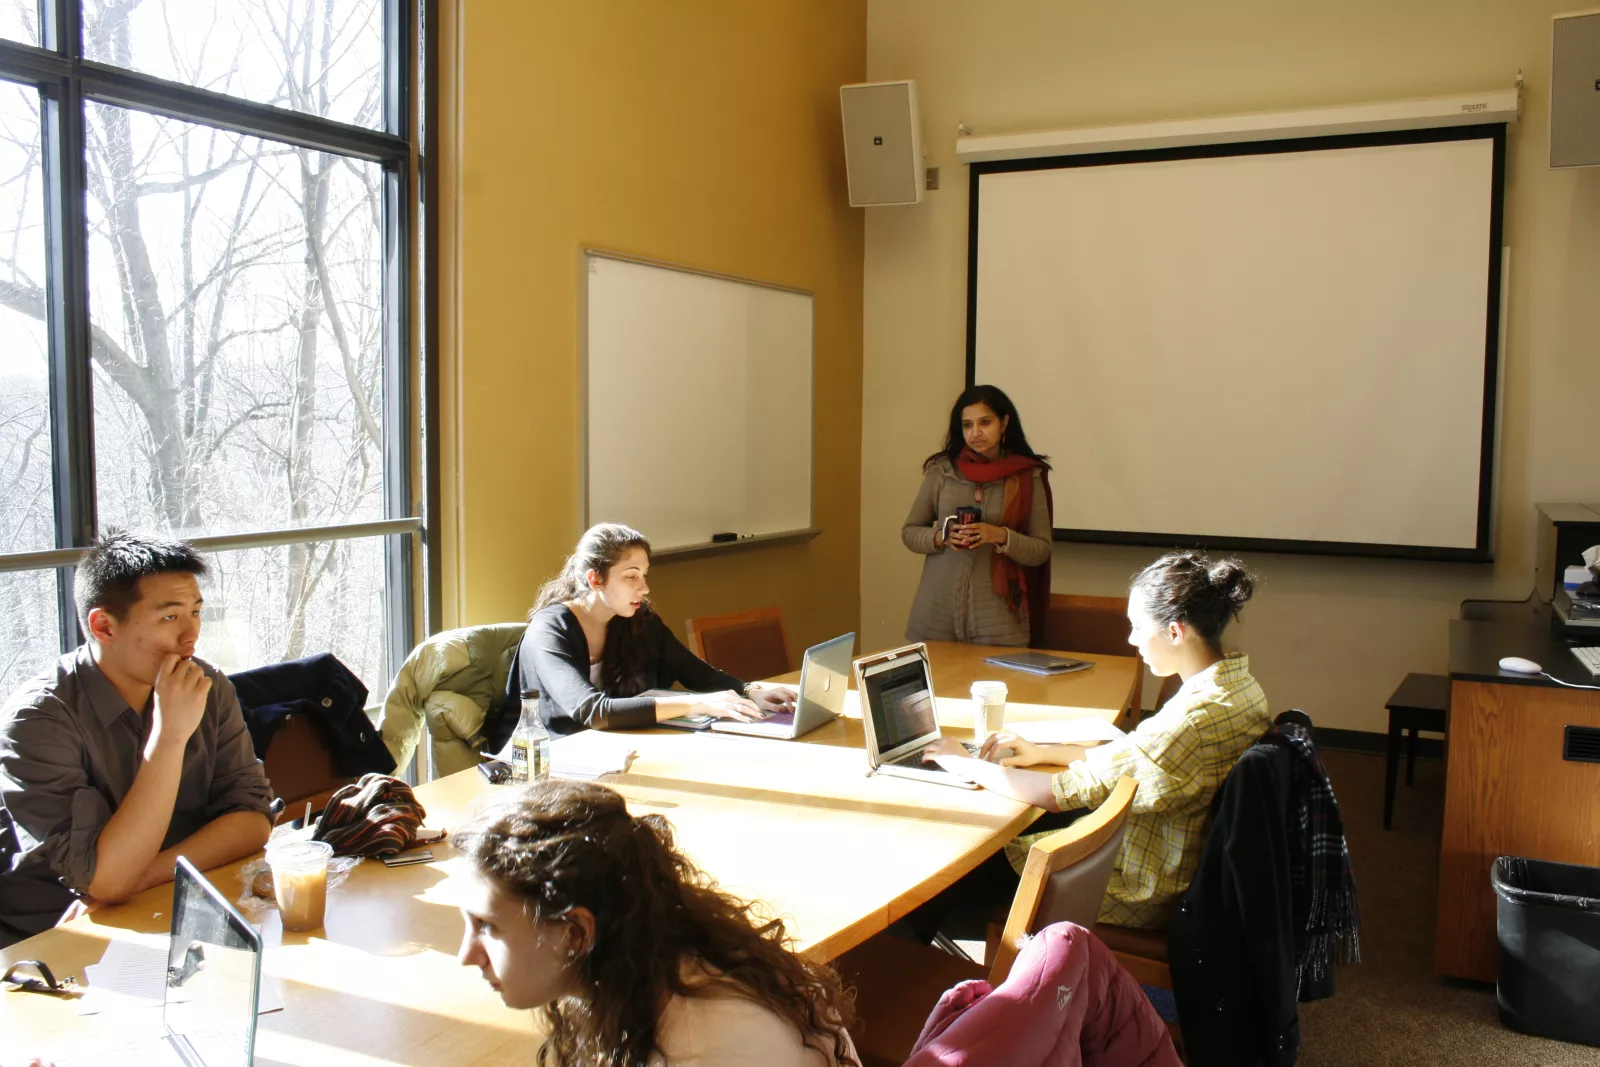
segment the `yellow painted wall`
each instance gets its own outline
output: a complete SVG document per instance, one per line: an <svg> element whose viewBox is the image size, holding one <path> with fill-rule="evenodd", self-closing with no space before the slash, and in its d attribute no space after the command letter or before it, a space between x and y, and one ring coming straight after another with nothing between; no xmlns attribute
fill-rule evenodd
<svg viewBox="0 0 1600 1067"><path fill-rule="evenodd" d="M518 619L579 536L579 249L588 245L815 291L815 523L824 533L809 544L749 551L707 560L656 563L650 579L658 610L680 634L685 617L777 603L784 608L793 649L855 627L858 618L862 215L847 205L837 89L865 74L865 0L608 0L580 3L459 0L445 43L446 150L444 192L447 365L444 377L445 625ZM706 448L718 448L715 412L683 411L683 419L706 419ZM650 402L649 396L619 397L617 414Z"/></svg>
<svg viewBox="0 0 1600 1067"><path fill-rule="evenodd" d="M1466 596L1524 597L1532 587L1533 502L1600 499L1600 425L1593 382L1600 363L1600 170L1552 172L1545 166L1551 14L1573 9L1570 0L1346 0L1338 4L1249 0L1105 2L1101 0L869 0L868 77L917 79L928 163L943 168L942 188L919 207L869 212L866 238L861 578L864 645L883 645L899 637L919 573L919 559L900 546L899 529L918 483L918 461L938 445L942 421L964 381L967 180L953 152L958 121L983 135L1411 98L1510 86L1519 68L1528 76L1523 121L1512 133L1508 163L1507 242L1512 246L1508 340L1505 356L1496 565L1483 567L1262 555L1248 557L1265 578L1236 633L1275 708L1304 707L1324 726L1384 730L1383 701L1406 672L1446 669L1446 623ZM1054 559L1055 590L1114 595L1153 553L1145 549L1060 545ZM1177 454L1195 477L1206 477L1204 445L1173 429ZM1057 457L1056 494L1070 493L1070 457ZM1031 423L1049 416L1017 396L1023 418Z"/></svg>

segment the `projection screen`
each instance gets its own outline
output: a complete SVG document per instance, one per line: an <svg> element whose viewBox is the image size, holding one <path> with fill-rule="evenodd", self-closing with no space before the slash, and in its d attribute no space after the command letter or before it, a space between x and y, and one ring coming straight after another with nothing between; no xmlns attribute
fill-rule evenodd
<svg viewBox="0 0 1600 1067"><path fill-rule="evenodd" d="M1498 334L1504 125L977 164L971 174L968 334L968 380L999 385L1017 402L1032 447L1052 457L1056 536L1069 540L1478 561L1490 559L1490 498Z"/></svg>

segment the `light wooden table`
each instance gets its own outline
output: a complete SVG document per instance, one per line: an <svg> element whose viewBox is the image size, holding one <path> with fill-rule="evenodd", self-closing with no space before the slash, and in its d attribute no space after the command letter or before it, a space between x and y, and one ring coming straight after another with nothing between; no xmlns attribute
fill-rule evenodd
<svg viewBox="0 0 1600 1067"><path fill-rule="evenodd" d="M671 821L680 846L727 889L784 917L798 950L817 960L831 959L883 929L953 882L1030 824L1040 811L991 794L884 776L868 777L854 693L846 717L811 734L801 743L665 730L629 732L606 738L639 753L628 774L607 778L635 814L659 813ZM442 1064L530 1060L536 1040L529 1013L508 1011L474 971L455 963L461 927L452 876L466 862L441 842L435 863L392 869L365 861L329 897L327 923L312 934L284 934L275 911L264 912L264 974L277 988L285 1010L259 1017L257 1064ZM1138 660L1098 656L1091 671L1046 680L983 666L980 659L996 650L936 644L930 647L940 723L955 737L970 738L971 706L965 691L975 677L1004 678L1010 690L1006 722L1089 716L1123 718L1140 679ZM107 939L168 929L171 887L157 887L121 906L104 910L0 951L0 961L39 957L59 973L78 974L102 955ZM0 1064L37 1054L59 1054L113 1039L120 1023L112 1016L75 1016L70 1001L13 993L0 995ZM451 828L488 787L474 770L417 787L431 827ZM231 900L240 896L239 863L208 874Z"/></svg>

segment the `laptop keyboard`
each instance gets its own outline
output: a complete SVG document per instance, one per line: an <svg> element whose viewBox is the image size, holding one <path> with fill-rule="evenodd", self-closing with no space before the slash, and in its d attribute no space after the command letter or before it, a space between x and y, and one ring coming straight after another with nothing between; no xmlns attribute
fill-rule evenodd
<svg viewBox="0 0 1600 1067"><path fill-rule="evenodd" d="M920 768L935 773L949 773L936 763L925 761L923 757L924 749L920 749L888 763L892 766ZM977 756L979 749L977 745L965 742L960 743L970 756Z"/></svg>

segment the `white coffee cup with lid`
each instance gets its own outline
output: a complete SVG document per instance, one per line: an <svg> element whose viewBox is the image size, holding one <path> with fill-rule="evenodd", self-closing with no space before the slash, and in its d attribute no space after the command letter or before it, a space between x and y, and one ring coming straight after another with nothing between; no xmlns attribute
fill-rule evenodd
<svg viewBox="0 0 1600 1067"><path fill-rule="evenodd" d="M974 709L974 741L980 744L991 734L997 732L1003 724L1007 692L1007 685L1003 681L980 680L972 682L971 693Z"/></svg>

